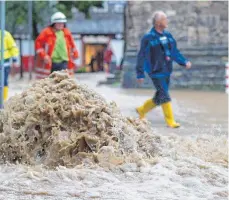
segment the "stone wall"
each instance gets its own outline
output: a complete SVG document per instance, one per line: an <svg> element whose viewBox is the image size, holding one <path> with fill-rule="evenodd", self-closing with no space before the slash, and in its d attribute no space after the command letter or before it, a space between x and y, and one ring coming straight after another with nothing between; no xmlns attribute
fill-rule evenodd
<svg viewBox="0 0 229 200"><path fill-rule="evenodd" d="M152 20L151 20L153 12L157 10L163 10L168 16L169 22L169 26L168 30L172 33L179 43L181 45L208 45L213 44L222 45L227 45L228 23L228 1L192 1L194 2L188 1L184 2L180 1L175 2L143 1L129 1L126 10L126 25L127 42L128 46L139 46L139 40L145 32L147 32L152 26Z"/></svg>
<svg viewBox="0 0 229 200"><path fill-rule="evenodd" d="M188 72L176 65L174 67L174 71L172 83L172 87L179 88L188 88L205 89L209 88L214 89L224 89L225 63L227 61L228 51L228 1L188 1L167 2L151 1L147 2L137 1L129 1L126 7L126 25L125 29L126 37L126 52L131 51L133 56L133 52L139 50L140 41L141 37L152 27L152 15L155 10L163 10L168 15L169 25L168 30L172 33L178 44L178 48L180 48L184 55L192 61L193 65L193 69ZM134 58L130 59L127 55L124 63L123 82L123 87L136 87L135 68ZM147 79L143 87L150 87L151 83ZM124 78L128 76L128 80ZM128 64L132 66L125 66Z"/></svg>

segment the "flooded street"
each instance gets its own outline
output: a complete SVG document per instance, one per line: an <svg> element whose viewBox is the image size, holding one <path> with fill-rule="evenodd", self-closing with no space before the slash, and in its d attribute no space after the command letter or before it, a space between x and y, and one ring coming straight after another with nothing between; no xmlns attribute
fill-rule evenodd
<svg viewBox="0 0 229 200"><path fill-rule="evenodd" d="M113 169L103 168L97 165L93 166L82 165L72 168L68 168L61 166L53 170L39 165L35 166L0 164L0 200L86 200L90 199L101 200L181 200L185 199L190 200L224 200L228 199L228 161L227 134L228 118L227 95L219 92L187 91L171 91L175 116L176 120L181 123L181 128L177 129L167 128L164 121L160 106L149 113L147 118L150 122L153 129L151 134L160 136L160 143L157 145L162 153L151 160L151 165L144 163L126 163ZM109 102L114 101L121 110L122 115L129 117L136 117L135 108L153 95L153 90L127 89L103 85L97 86L98 81L105 78L104 74L99 73L97 74L76 74L76 81L87 86L103 96ZM10 97L29 87L32 83L26 80L20 81L13 79L10 86Z"/></svg>
<svg viewBox="0 0 229 200"><path fill-rule="evenodd" d="M157 132L162 134L175 133L181 135L189 135L193 134L197 135L202 134L211 134L215 135L222 134L227 134L228 130L228 94L221 92L210 91L206 92L204 91L182 90L172 90L171 93L172 100L174 113L176 119L182 126L178 129L168 129L165 124L163 116L161 107L157 107L156 109L152 111L147 114L147 119L151 122L153 127L157 130ZM109 101L115 101L122 113L126 116L133 116L137 117L135 110L135 108L154 95L153 84L151 89L129 89L115 88L107 86L100 86L96 87L98 81L105 78L100 74L91 74L89 75L77 76L77 80L82 83L86 84L90 87L94 89Z"/></svg>
<svg viewBox="0 0 229 200"><path fill-rule="evenodd" d="M152 127L156 129L160 134L174 133L182 135L199 134L203 133L216 135L219 134L227 134L228 130L228 96L226 93L213 91L174 90L171 90L170 93L172 98L172 102L175 118L182 126L178 129L168 129L165 124L161 107L158 107L147 114L147 119L152 123ZM153 84L151 89L125 89L117 87L102 85L98 86L98 82L105 79L109 75L102 73L90 74L76 74L76 81L80 83L88 85L88 87L94 90L100 94L109 102L114 101L120 109L123 115L130 117L130 116L137 117L135 110L135 108L154 95ZM25 88L27 88L32 82L28 81L27 77L22 81L15 78L10 85L10 96L20 92Z"/></svg>

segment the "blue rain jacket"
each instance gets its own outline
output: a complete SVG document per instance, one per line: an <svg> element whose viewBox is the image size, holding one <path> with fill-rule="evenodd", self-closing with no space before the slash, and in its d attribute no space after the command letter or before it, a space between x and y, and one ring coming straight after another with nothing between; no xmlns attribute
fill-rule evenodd
<svg viewBox="0 0 229 200"><path fill-rule="evenodd" d="M158 33L153 27L150 32L144 35L141 41L141 45L137 58L136 70L138 79L143 78L145 77L144 72L144 71L148 73L148 75L152 78L157 78L169 76L172 72L172 65L173 61L174 61L183 66L185 66L188 61L179 51L177 48L176 41L171 34L167 31L163 31L162 35L159 31Z"/></svg>

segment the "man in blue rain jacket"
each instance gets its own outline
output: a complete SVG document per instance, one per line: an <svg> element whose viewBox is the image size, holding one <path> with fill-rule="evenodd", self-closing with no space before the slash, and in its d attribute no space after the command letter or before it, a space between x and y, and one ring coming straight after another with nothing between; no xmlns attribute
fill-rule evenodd
<svg viewBox="0 0 229 200"><path fill-rule="evenodd" d="M154 15L153 20L153 27L150 32L144 35L142 39L141 44L140 50L138 54L137 61L136 69L137 75L137 79L139 83L143 83L145 76L144 71L148 73L148 74L152 80L156 90L155 96L153 98L149 99L141 106L136 109L141 119L145 117L145 114L160 104L162 107L167 125L172 128L177 128L181 125L175 121L174 118L172 109L171 100L169 93L169 88L170 76L172 72L172 66L173 60L187 69L191 68L191 62L186 59L179 51L176 45L176 41L173 37L169 32L164 30L168 25L167 17L165 13L161 11L157 11Z"/></svg>

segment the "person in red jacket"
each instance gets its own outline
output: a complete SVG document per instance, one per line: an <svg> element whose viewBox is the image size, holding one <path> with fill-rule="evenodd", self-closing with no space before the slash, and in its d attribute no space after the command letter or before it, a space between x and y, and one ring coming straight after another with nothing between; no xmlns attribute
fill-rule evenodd
<svg viewBox="0 0 229 200"><path fill-rule="evenodd" d="M78 59L78 52L73 38L70 30L66 28L66 24L67 20L65 15L61 12L57 12L51 16L51 25L45 28L39 35L35 41L35 46L36 52L39 62L36 63L36 67L35 69L37 78L44 78L54 71L65 70L63 69L68 69L69 73L72 74L74 73L74 59Z"/></svg>
<svg viewBox="0 0 229 200"><path fill-rule="evenodd" d="M104 52L104 67L107 73L108 71L109 73L109 69L111 60L113 53L112 49L111 48L109 43L108 45Z"/></svg>

